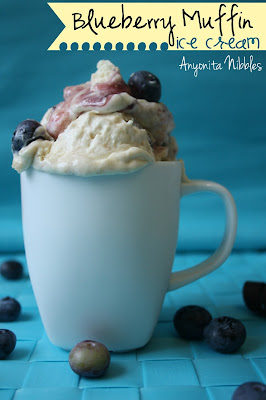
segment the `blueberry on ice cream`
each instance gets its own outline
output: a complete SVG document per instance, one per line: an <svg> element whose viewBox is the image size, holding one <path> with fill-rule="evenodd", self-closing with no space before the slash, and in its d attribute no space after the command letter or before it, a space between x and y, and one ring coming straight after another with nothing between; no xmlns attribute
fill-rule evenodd
<svg viewBox="0 0 266 400"><path fill-rule="evenodd" d="M12 142L12 153L17 152L21 150L21 149L37 139L41 139L44 140L45 138L45 130L41 125L40 123L36 121L31 119L27 119L27 120L21 122L17 127L13 135Z"/></svg>
<svg viewBox="0 0 266 400"><path fill-rule="evenodd" d="M174 128L174 124L172 115L165 105L159 101L161 89L160 83L157 77L145 71L141 71L132 75L127 85L123 79L118 68L109 61L102 60L97 63L97 71L91 75L90 82L64 88L64 100L47 111L40 122L29 120L23 121L17 128L12 141L13 161L12 167L20 173L31 167L45 172L83 176L132 172L156 161L176 161L177 147L175 139L171 134Z"/></svg>
<svg viewBox="0 0 266 400"><path fill-rule="evenodd" d="M131 74L128 84L131 90L133 96L139 99L145 99L151 102L158 102L161 96L161 84L159 80L156 76L151 73L147 71L139 71Z"/></svg>

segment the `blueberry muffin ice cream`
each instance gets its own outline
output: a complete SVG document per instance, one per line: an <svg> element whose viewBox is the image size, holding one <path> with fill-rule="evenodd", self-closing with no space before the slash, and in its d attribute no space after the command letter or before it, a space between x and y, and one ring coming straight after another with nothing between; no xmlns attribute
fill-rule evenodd
<svg viewBox="0 0 266 400"><path fill-rule="evenodd" d="M60 103L47 110L40 122L28 119L19 124L14 133L12 140L13 161L12 166L19 173L31 167L48 173L69 174L84 176L132 172L157 161L176 161L177 147L175 139L171 134L174 128L174 124L172 114L163 103L159 102L161 91L161 85L157 77L146 71L140 71L131 75L127 84L123 79L118 68L109 61L103 59L97 63L97 71L91 75L90 82L64 88L64 100Z"/></svg>

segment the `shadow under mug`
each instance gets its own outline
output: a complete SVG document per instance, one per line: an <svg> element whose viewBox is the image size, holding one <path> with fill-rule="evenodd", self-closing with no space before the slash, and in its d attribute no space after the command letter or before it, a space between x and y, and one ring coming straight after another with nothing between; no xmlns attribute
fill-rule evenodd
<svg viewBox="0 0 266 400"><path fill-rule="evenodd" d="M194 180L182 182L182 161L157 162L134 173L86 177L50 174L31 169L21 173L22 220L26 256L31 282L45 330L51 342L58 346L69 350L82 340L91 339L105 344L110 351L127 351L144 346L150 339L157 321L166 292L183 286L213 271L223 263L230 253L235 239L237 223L236 207L232 195L222 186L216 183L202 180ZM217 193L225 204L226 224L223 240L217 250L208 258L196 266L176 272L171 273L177 242L180 198L185 195L200 191L209 191Z"/></svg>

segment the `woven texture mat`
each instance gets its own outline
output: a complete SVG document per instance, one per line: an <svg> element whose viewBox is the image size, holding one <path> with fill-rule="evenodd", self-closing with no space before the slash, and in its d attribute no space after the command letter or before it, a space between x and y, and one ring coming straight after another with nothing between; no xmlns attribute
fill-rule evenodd
<svg viewBox="0 0 266 400"><path fill-rule="evenodd" d="M134 352L119 354L112 354L110 366L105 376L99 379L91 379L79 378L70 368L68 362L68 352L55 347L47 339L39 314L27 272L24 255L6 255L0 257L0 262L13 258L23 262L25 269L24 279L17 281L8 281L0 276L0 297L13 296L21 303L22 313L18 321L10 323L0 323L0 327L12 330L17 336L17 346L8 358L0 361L0 400L116 400L193 400L230 400L233 392L237 386L246 381L260 381L266 383L266 320L255 315L245 307L242 296L242 287L246 280L266 281L266 253L243 253L231 255L221 268L198 281L166 295L160 317L152 338L148 345ZM236 354L224 355L214 352L202 342L188 342L179 338L174 329L172 322L175 311L182 306L194 304L206 307L214 317L227 315L240 319L245 325L247 332L246 342ZM173 270L178 270L179 266L186 267L205 259L206 254L186 255L176 256Z"/></svg>

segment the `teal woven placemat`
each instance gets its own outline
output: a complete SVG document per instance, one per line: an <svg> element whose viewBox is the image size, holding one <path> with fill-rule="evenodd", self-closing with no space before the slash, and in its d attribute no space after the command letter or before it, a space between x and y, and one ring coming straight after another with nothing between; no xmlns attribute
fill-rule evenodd
<svg viewBox="0 0 266 400"><path fill-rule="evenodd" d="M17 346L8 358L0 361L0 400L7 400L132 400L195 400L230 400L233 392L237 386L246 381L256 380L266 383L266 320L253 314L245 307L242 296L242 287L246 280L266 281L266 253L240 253L231 255L221 268L200 280L166 295L160 317L152 338L148 345L134 352L119 354L112 354L110 367L104 377L92 380L78 377L70 368L68 362L68 352L55 347L47 339L39 314L29 279L24 255L8 255L0 256L0 262L12 258L23 262L25 269L24 279L17 281L8 281L0 276L0 297L13 296L22 304L22 314L17 322L0 323L0 327L12 330L17 335ZM172 320L175 312L182 305L197 304L205 307L212 313L213 317L226 315L241 319L247 329L247 339L240 351L232 355L222 355L211 350L202 342L188 342L179 338L173 327ZM185 254L176 256L173 269L177 270L181 267L189 266L202 260L207 254Z"/></svg>

